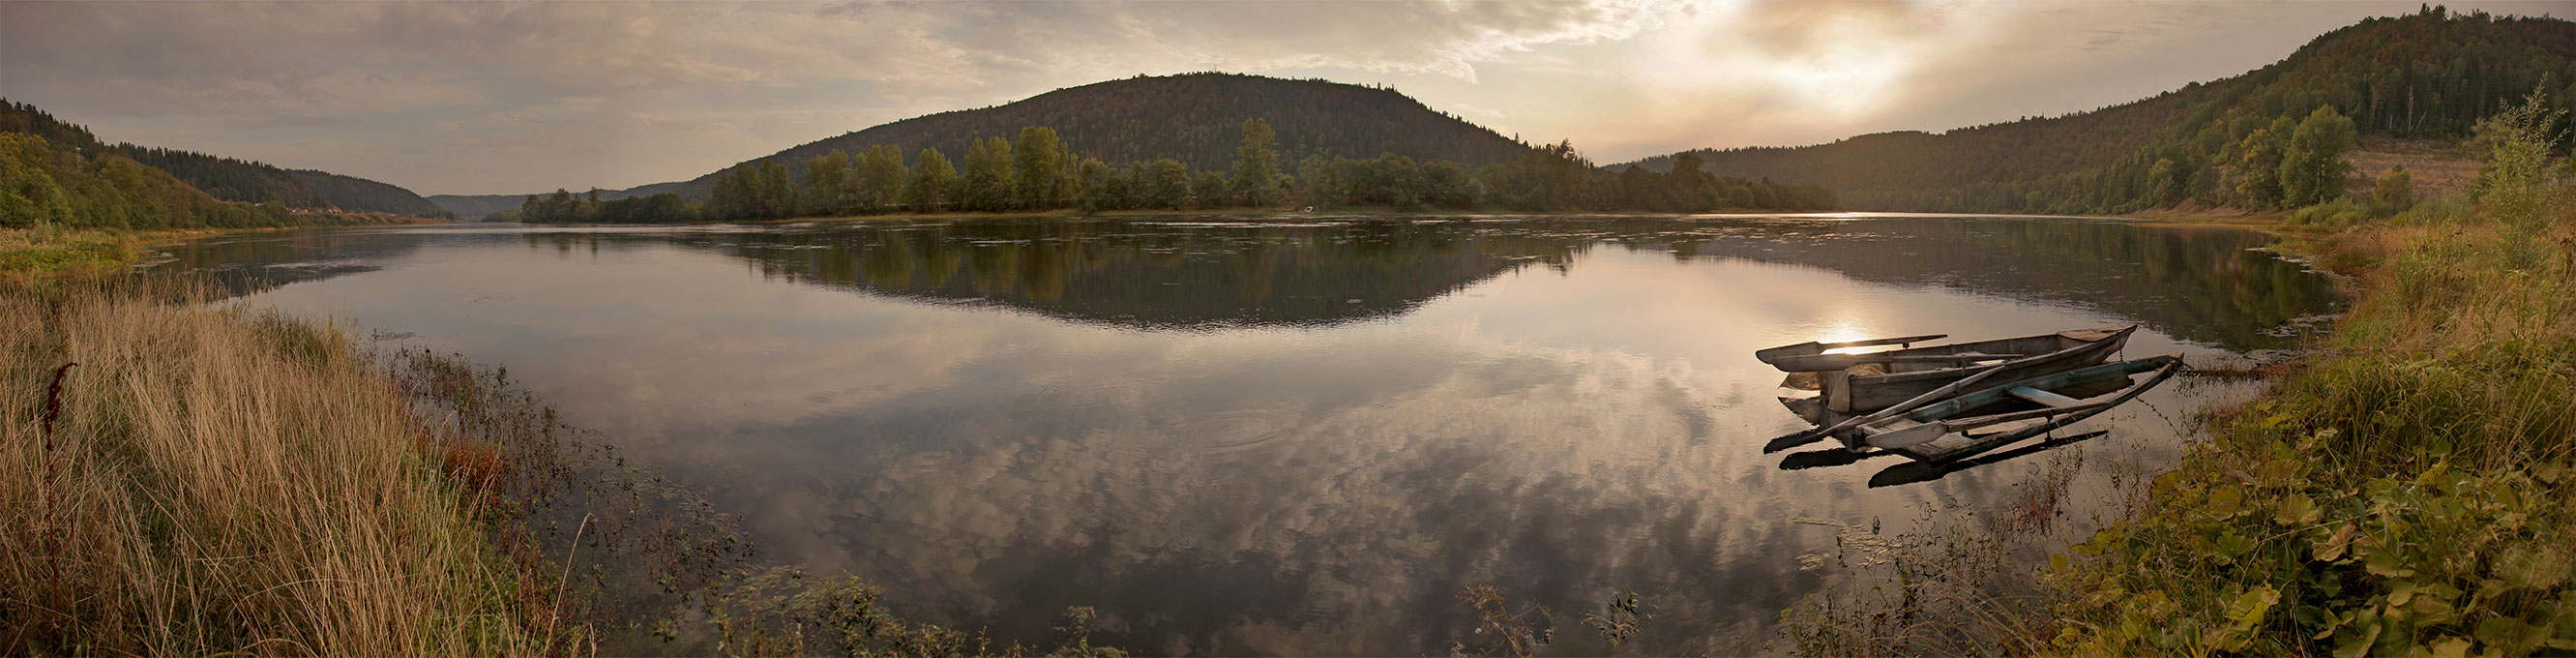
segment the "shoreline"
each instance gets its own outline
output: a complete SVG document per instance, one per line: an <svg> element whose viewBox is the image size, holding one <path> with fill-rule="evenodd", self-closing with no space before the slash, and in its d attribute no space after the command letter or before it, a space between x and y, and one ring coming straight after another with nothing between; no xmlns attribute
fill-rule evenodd
<svg viewBox="0 0 2576 658"><path fill-rule="evenodd" d="M2039 533L2002 531L1973 523L1915 546L1935 566L1891 587L1900 594L1843 593L1848 600L1811 600L1793 608L1795 651L1809 655L2005 654L2016 655L2260 654L2279 655L2531 654L2576 651L2576 504L2576 409L2576 187L2538 181L2520 202L2427 201L2398 216L2340 228L2287 225L2288 212L2187 209L2127 214L2150 225L2237 227L2281 236L2285 246L2344 276L2354 305L2303 355L2256 370L2264 389L2251 400L2192 420L2208 434L2128 503L2131 511L2094 530L2052 524ZM2032 572L2029 555L2046 556L2048 565ZM1941 561L1976 562L1963 571Z"/></svg>
<svg viewBox="0 0 2576 658"><path fill-rule="evenodd" d="M2333 232L2290 231L2322 262L2353 274L2355 304L2316 351L2265 377L2268 390L2241 408L2223 411L2208 421L2211 437L2156 483L2140 513L2059 554L2051 578L2069 591L2159 592L2159 599L2067 600L2054 611L2058 628L2041 653L2133 653L2144 651L2382 654L2470 649L2514 654L2576 648L2576 605L2544 603L2552 592L2569 593L2566 576L2576 535L2546 528L2576 519L2566 501L2576 499L2575 472L2576 357L2549 346L2576 343L2571 265L2576 232L2565 217L2512 218L2482 207L2471 216L2379 224ZM2194 634L2161 636L2137 622L2158 617ZM2514 237L2512 225L2539 221L2539 246ZM2410 593L2431 587L2440 609L2417 605ZM2391 495L2407 486L2422 487L2419 494Z"/></svg>
<svg viewBox="0 0 2576 658"><path fill-rule="evenodd" d="M1605 211L1425 210L1404 211L1380 208L1317 210L1309 213L1301 210L1228 208L1199 210L1122 210L1087 212L1075 210L923 213L898 213L780 219L602 223L548 223L461 221L452 223L470 225L575 226L698 226L731 224L760 226L883 221L1007 219L1080 219L1150 217L1312 218L1391 217L1794 217L1827 218L1918 217L2000 217L2042 219L2119 220L2151 225L2184 226L2225 226L2260 230L2278 228L2277 218L2286 218L2287 212L2192 211L2184 212L2143 211L2123 214L2075 215L1994 212L1945 212L1834 210L1734 210L1704 213L1678 213L1628 210Z"/></svg>
<svg viewBox="0 0 2576 658"><path fill-rule="evenodd" d="M2195 207L2191 208L2169 208L2151 209L2122 213L2114 216L2162 223L2184 225L2217 225L2264 229L2281 229L2293 212L2286 210L2253 211L2221 207L2217 208Z"/></svg>
<svg viewBox="0 0 2576 658"><path fill-rule="evenodd" d="M451 224L460 222L424 218L356 215L373 219L369 223L220 228L207 227L168 229L12 228L0 229L0 283L30 283L106 275L140 263L147 248L218 235L290 231L307 229Z"/></svg>

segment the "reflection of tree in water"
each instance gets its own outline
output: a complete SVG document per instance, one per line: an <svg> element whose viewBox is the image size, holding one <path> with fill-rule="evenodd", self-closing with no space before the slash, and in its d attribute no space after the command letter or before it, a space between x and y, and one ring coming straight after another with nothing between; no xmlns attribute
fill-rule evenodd
<svg viewBox="0 0 2576 658"><path fill-rule="evenodd" d="M927 299L991 301L1067 319L1153 327L1264 324L1327 324L1402 313L1421 303L1533 262L1563 272L1592 244L1665 245L1678 255L1730 257L1822 268L1867 281L1970 288L1986 294L2086 307L2140 321L2177 338L2239 349L2283 348L2291 339L2267 332L2336 301L2332 283L2272 254L2251 250L2269 239L2246 231L2129 226L2110 222L1972 219L1884 219L1824 222L1650 218L1542 218L1507 222L1362 221L1317 225L1177 225L1126 221L1005 220L744 234L731 250L760 264L763 273Z"/></svg>
<svg viewBox="0 0 2576 658"><path fill-rule="evenodd" d="M424 243L417 237L370 231L318 229L219 236L156 250L165 259L154 265L155 270L193 273L218 298L238 297L294 283L378 270L381 262L416 253Z"/></svg>
<svg viewBox="0 0 2576 658"><path fill-rule="evenodd" d="M2237 350L2289 347L2295 339L2272 331L2291 321L2334 307L2340 298L2331 281L2299 264L2256 249L2270 242L2265 236L2242 230L2136 226L2110 222L1929 219L1908 218L1808 223L1770 223L1671 245L1676 255L1725 257L1819 267L1861 280L1904 285L1940 285L2013 298L2079 306L2138 320L2168 336Z"/></svg>
<svg viewBox="0 0 2576 658"><path fill-rule="evenodd" d="M833 224L739 231L533 232L514 234L324 230L218 238L170 250L174 268L201 272L230 295L374 269L382 262L414 253L432 240L517 242L566 256L672 245L745 257L764 275L929 300L984 301L1077 321L1148 327L1329 324L1401 314L1431 299L1535 262L1563 273L1596 242L1666 248L1679 257L1725 257L1820 268L1870 282L1967 288L1985 294L2084 307L2140 321L2177 338L2242 350L2288 346L2274 328L2335 304L2332 282L2257 248L2269 239L2248 231L2135 226L2109 222L1962 218L1894 218L1824 221L1635 217L1467 221L1376 220L1294 223L1036 219Z"/></svg>
<svg viewBox="0 0 2576 658"><path fill-rule="evenodd" d="M1539 239L1483 231L1463 222L1369 222L1283 225L1250 223L1182 226L1144 222L1049 219L850 226L723 236L739 243L699 242L756 261L765 274L860 288L883 294L939 300L986 300L1066 319L1151 327L1335 323L1401 313L1431 299L1536 260L1565 263L1589 241L1571 238Z"/></svg>

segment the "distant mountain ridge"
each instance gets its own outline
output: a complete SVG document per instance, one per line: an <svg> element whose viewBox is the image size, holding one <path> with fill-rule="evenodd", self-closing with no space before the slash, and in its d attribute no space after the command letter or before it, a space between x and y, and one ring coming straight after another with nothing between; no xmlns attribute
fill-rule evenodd
<svg viewBox="0 0 2576 658"><path fill-rule="evenodd" d="M962 159L970 140L1015 135L1025 126L1055 128L1070 156L1100 159L1114 165L1161 158L1177 159L1195 171L1223 171L1232 163L1244 120L1264 118L1274 129L1281 163L1291 166L1306 156L1372 158L1389 152L1423 161L1456 161L1475 167L1512 161L1531 151L1532 146L1424 105L1392 89L1311 79L1299 80L1224 73L1193 73L1165 76L1140 76L1060 89L999 106L944 112L901 120L803 144L684 181L600 191L604 200L671 192L702 202L719 177L741 165L775 160L800 174L806 160L835 150L856 153L887 143L902 148L908 163L924 148L936 148L952 161ZM517 207L526 195L442 195L431 199L465 217L479 217L497 209Z"/></svg>
<svg viewBox="0 0 2576 658"><path fill-rule="evenodd" d="M2351 118L2364 137L2458 139L2467 136L2475 121L2548 81L2544 92L2556 108L2576 106L2576 23L2554 18L2505 17L2432 9L2398 18L2373 18L2319 36L2280 62L2247 73L2097 110L1930 133L1907 131L1863 135L1814 146L1699 150L1711 175L1818 184L1833 188L1847 207L1858 210L2078 213L2123 212L2191 200L2210 205L2232 205L2233 149L2249 134L2282 116L2297 118L2326 105ZM1670 169L1670 155L1634 162L1654 172Z"/></svg>
<svg viewBox="0 0 2576 658"><path fill-rule="evenodd" d="M314 170L289 170L258 162L187 151L142 146L129 143L105 144L84 126L62 121L32 105L0 100L0 132L24 133L89 154L113 153L169 174L218 200L252 203L275 203L298 209L330 209L446 219L454 214L406 189L389 184Z"/></svg>

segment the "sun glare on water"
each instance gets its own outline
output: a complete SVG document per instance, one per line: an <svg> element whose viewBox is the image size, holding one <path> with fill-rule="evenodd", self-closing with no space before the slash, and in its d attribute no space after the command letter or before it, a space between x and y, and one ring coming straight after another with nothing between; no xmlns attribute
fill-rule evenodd
<svg viewBox="0 0 2576 658"><path fill-rule="evenodd" d="M1831 328L1815 341L1829 343L1863 340L1877 337L1872 330L1855 325L1850 322L1843 322ZM1884 348L1866 347L1829 349L1826 353L1848 353L1875 350Z"/></svg>

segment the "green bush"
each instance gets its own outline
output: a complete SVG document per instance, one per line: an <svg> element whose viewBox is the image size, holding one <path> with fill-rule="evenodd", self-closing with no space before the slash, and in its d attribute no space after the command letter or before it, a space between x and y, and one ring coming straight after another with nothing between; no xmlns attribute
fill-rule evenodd
<svg viewBox="0 0 2576 658"><path fill-rule="evenodd" d="M2293 225L2340 229L2354 226L2372 219L2388 216L2387 212L2370 204L2359 203L2348 196L2341 196L2327 202L2296 210L2288 222Z"/></svg>

